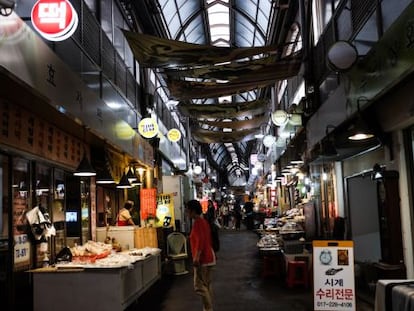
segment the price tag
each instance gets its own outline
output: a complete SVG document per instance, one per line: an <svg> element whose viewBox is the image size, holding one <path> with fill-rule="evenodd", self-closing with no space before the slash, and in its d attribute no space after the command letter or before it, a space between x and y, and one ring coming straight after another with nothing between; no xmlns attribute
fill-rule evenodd
<svg viewBox="0 0 414 311"><path fill-rule="evenodd" d="M19 235L15 235L14 238L15 242L14 251L14 263L17 264L27 263L27 265L30 261L30 243L27 234L23 234Z"/></svg>

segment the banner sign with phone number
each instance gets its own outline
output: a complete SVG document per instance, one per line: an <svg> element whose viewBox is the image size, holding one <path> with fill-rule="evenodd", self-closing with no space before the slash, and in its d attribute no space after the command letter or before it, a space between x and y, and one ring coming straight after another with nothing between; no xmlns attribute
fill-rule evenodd
<svg viewBox="0 0 414 311"><path fill-rule="evenodd" d="M15 235L14 238L15 242L14 251L14 261L15 265L28 265L30 262L30 243L27 234L21 234L19 235Z"/></svg>
<svg viewBox="0 0 414 311"><path fill-rule="evenodd" d="M313 243L313 261L314 283L314 310L356 310L354 276L354 264L353 241L315 241Z"/></svg>

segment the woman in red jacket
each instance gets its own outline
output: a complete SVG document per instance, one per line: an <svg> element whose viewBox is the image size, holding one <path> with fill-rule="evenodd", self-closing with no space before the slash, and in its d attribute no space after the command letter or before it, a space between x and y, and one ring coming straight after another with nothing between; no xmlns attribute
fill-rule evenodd
<svg viewBox="0 0 414 311"><path fill-rule="evenodd" d="M188 216L193 220L192 229L190 235L190 243L194 269L194 289L197 294L201 296L203 307L203 311L213 311L212 296L211 273L212 268L216 263L216 257L212 247L212 243L210 225L202 216L202 208L200 202L196 200L190 200L187 204L187 208Z"/></svg>

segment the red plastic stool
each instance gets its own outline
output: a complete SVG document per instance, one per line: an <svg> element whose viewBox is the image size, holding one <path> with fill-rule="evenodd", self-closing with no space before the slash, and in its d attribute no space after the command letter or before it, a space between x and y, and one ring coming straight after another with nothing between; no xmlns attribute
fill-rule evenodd
<svg viewBox="0 0 414 311"><path fill-rule="evenodd" d="M308 271L308 264L304 261L288 261L287 268L287 277L286 279L287 285L290 289L291 288L295 285L304 285L307 289L308 285L308 278L309 280Z"/></svg>

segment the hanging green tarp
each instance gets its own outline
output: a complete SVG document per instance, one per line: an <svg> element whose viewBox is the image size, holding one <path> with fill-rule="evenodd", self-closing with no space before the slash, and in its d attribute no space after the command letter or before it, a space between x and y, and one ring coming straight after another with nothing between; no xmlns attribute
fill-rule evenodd
<svg viewBox="0 0 414 311"><path fill-rule="evenodd" d="M296 66L292 66L292 64L296 64L301 62L301 56L299 54L294 56L278 60L275 56L271 56L259 59L239 62L232 62L220 65L210 66L195 67L187 69L173 68L175 69L164 69L164 73L171 79L183 80L185 78L220 80L228 80L230 81L238 79L244 79L249 80L258 77L253 76L262 71L269 76L269 72L274 73L270 76L274 79L280 79L291 73L285 72L296 68Z"/></svg>
<svg viewBox="0 0 414 311"><path fill-rule="evenodd" d="M232 48L228 47L220 47L209 45L204 45L188 43L176 40L167 39L126 30L122 30L127 41L135 57L138 61L140 65L144 67L161 68L204 65L210 65L237 60L262 54L275 53L279 50L277 45L273 45L258 47Z"/></svg>
<svg viewBox="0 0 414 311"><path fill-rule="evenodd" d="M188 81L169 79L167 83L172 97L181 100L185 100L203 98L211 98L232 95L253 90L253 89L262 88L275 83L275 81L289 78L298 74L301 64L301 60L296 58L289 61L284 61L255 70L248 70L239 75L239 77L226 82L206 82Z"/></svg>

